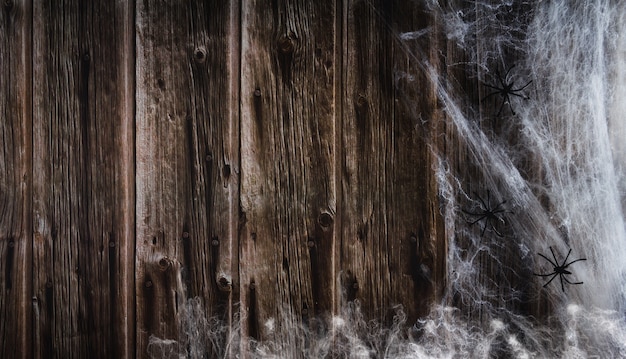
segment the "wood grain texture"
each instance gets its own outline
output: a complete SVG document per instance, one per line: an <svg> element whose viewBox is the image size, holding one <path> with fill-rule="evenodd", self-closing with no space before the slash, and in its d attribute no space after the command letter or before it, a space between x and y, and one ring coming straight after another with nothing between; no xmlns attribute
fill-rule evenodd
<svg viewBox="0 0 626 359"><path fill-rule="evenodd" d="M317 315L324 316L336 310L336 256L335 121L335 90L337 72L335 32L337 9L334 1L299 2L279 1L248 1L242 9L241 154L241 206L244 217L240 238L241 297L242 309L249 319L243 323L243 334L258 339L270 339L273 333L263 324L272 319L287 325L274 330L288 332L291 321L307 323L307 318ZM285 342L286 356L301 354L301 341L290 332Z"/></svg>
<svg viewBox="0 0 626 359"><path fill-rule="evenodd" d="M126 118L133 99L129 97L128 58L128 9L125 5L99 1L86 2L69 0L51 3L36 2L33 9L33 156L34 274L33 320L35 341L33 348L35 357L100 358L127 356L132 342L127 341L132 329L133 308L129 307L130 288L134 239L132 235L131 196L128 186L132 173L132 144L129 134L132 118Z"/></svg>
<svg viewBox="0 0 626 359"><path fill-rule="evenodd" d="M4 2L0 10L0 81L0 319L0 358L30 358L32 341L31 311L32 269L32 243L31 239L32 223L31 195L32 185L32 135L31 110L32 106L31 77L31 7L29 2L24 1Z"/></svg>
<svg viewBox="0 0 626 359"><path fill-rule="evenodd" d="M386 321L391 319L396 305L402 305L411 323L427 311L429 303L433 300L437 287L435 280L441 279L445 244L439 210L432 154L428 146L437 134L433 132L439 125L441 114L437 108L436 87L425 75L417 60L436 62L435 44L426 39L416 43L406 43L399 38L399 33L405 31L419 31L432 25L433 20L419 4L396 1L349 1L346 17L347 34L344 91L344 109L341 123L343 159L341 166L341 204L342 222L341 263L343 292L347 301L358 300L366 317ZM421 53L412 53L416 49L421 49Z"/></svg>
<svg viewBox="0 0 626 359"><path fill-rule="evenodd" d="M207 316L218 315L220 320L230 323L231 306L238 277L236 252L239 209L237 205L239 164L238 115L238 59L239 43L237 7L229 2L219 1L164 2L147 0L137 2L137 184L137 256L136 260L137 286L137 357L146 357L149 335L164 339L183 339L179 318L187 298L199 297Z"/></svg>

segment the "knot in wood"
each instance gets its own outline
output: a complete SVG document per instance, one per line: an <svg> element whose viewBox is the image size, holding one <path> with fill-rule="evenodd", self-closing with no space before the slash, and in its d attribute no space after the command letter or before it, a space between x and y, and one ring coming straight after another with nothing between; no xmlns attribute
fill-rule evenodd
<svg viewBox="0 0 626 359"><path fill-rule="evenodd" d="M185 239L188 239L190 236L189 232L186 231L182 233L182 237Z"/></svg>
<svg viewBox="0 0 626 359"><path fill-rule="evenodd" d="M368 101L366 97L362 95L360 95L357 100L356 104L358 108L362 108L361 109L366 107L368 103Z"/></svg>
<svg viewBox="0 0 626 359"><path fill-rule="evenodd" d="M219 290L226 292L230 292L231 290L231 284L229 280L225 277L220 277L218 281L218 286Z"/></svg>
<svg viewBox="0 0 626 359"><path fill-rule="evenodd" d="M153 282L151 280L147 280L144 284L145 287L147 288L151 288L153 286Z"/></svg>
<svg viewBox="0 0 626 359"><path fill-rule="evenodd" d="M310 248L311 248L315 247L315 243L314 240L310 240L307 242L307 246Z"/></svg>
<svg viewBox="0 0 626 359"><path fill-rule="evenodd" d="M279 51L284 54L289 54L293 53L294 49L294 45L292 40L289 37L285 36L279 39L278 44Z"/></svg>
<svg viewBox="0 0 626 359"><path fill-rule="evenodd" d="M159 260L158 264L161 271L165 271L170 267L171 263L171 262L168 257L164 257Z"/></svg>
<svg viewBox="0 0 626 359"><path fill-rule="evenodd" d="M333 222L333 220L332 216L328 213L323 213L319 216L318 221L318 222L323 228L327 228L331 226Z"/></svg>
<svg viewBox="0 0 626 359"><path fill-rule="evenodd" d="M197 47L194 52L194 60L198 63L204 63L206 60L206 51L205 49L201 47Z"/></svg>

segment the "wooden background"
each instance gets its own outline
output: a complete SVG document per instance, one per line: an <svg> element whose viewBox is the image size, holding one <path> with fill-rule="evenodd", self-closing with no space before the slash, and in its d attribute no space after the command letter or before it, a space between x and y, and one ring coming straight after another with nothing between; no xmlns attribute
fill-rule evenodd
<svg viewBox="0 0 626 359"><path fill-rule="evenodd" d="M177 340L180 330L177 316L186 299L198 297L205 312L229 323L240 311L248 314L241 324L242 335L261 340L268 336L262 323L284 311L304 319L339 312L345 303L358 299L367 317L389 321L393 305L403 304L410 322L424 315L445 287L446 236L435 177L435 152L447 154L453 166L467 160L437 98L437 89L415 62L426 60L450 82L438 85L460 88L476 101L481 87L475 77L466 77L463 65L448 69L448 63L464 63L466 55L441 35L442 20L421 1L353 0L137 1L73 0L45 1L5 0L0 9L0 343L0 358L145 358L149 335ZM398 33L429 29L429 36L400 42ZM421 48L418 58L406 49Z"/></svg>

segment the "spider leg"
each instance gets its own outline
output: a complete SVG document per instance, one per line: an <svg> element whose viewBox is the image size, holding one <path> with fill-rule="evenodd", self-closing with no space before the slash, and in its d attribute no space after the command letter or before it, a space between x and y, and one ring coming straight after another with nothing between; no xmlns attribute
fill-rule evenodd
<svg viewBox="0 0 626 359"><path fill-rule="evenodd" d="M540 256L547 260L555 267L559 266L558 265L548 258L542 254L540 253L538 253L539 255Z"/></svg>
<svg viewBox="0 0 626 359"><path fill-rule="evenodd" d="M564 280L569 284L575 285L582 284L583 284L582 280L581 282L571 282L565 278L563 275L563 280Z"/></svg>
<svg viewBox="0 0 626 359"><path fill-rule="evenodd" d="M579 258L581 259L577 259L571 262L564 265L564 267L567 267L572 264L576 262L585 260L586 262L586 258Z"/></svg>
<svg viewBox="0 0 626 359"><path fill-rule="evenodd" d="M533 275L537 276L541 276L545 277L554 275L555 274L559 274L555 272L551 272L553 273L545 274L539 274L533 273Z"/></svg>
<svg viewBox="0 0 626 359"><path fill-rule="evenodd" d="M532 80L531 80L522 87L518 89L513 89L510 91L517 92L518 92L524 89L532 83Z"/></svg>
<svg viewBox="0 0 626 359"><path fill-rule="evenodd" d="M557 264L559 263L557 259L556 258L556 257L552 248L552 246L549 247L555 261L555 267L556 267L560 266Z"/></svg>
<svg viewBox="0 0 626 359"><path fill-rule="evenodd" d="M487 84L483 84L483 85L492 89L498 90L499 91L492 93L494 94L499 93L503 91L503 88L502 88L495 86Z"/></svg>
<svg viewBox="0 0 626 359"><path fill-rule="evenodd" d="M508 92L507 94L504 95L504 99L502 99L502 103L500 104L500 108L497 113L496 116L500 116L501 112L502 114L502 109L504 108L504 104L507 103L509 104L509 108L511 109L511 113L515 116L515 111L513 111L513 107L511 107L511 103Z"/></svg>
<svg viewBox="0 0 626 359"><path fill-rule="evenodd" d="M564 278L563 274L559 274L562 290L564 292L565 292L564 287L563 280L565 279L566 282L568 280Z"/></svg>
<svg viewBox="0 0 626 359"><path fill-rule="evenodd" d="M461 209L462 212L468 215L479 216L484 214L480 213L471 212Z"/></svg>
<svg viewBox="0 0 626 359"><path fill-rule="evenodd" d="M516 65L512 65L507 71L505 75L505 80L508 76L508 75L510 72Z"/></svg>
<svg viewBox="0 0 626 359"><path fill-rule="evenodd" d="M483 97L482 101L486 100L488 98L496 94L499 94L501 92L498 88L499 91L493 92L484 97Z"/></svg>
<svg viewBox="0 0 626 359"><path fill-rule="evenodd" d="M524 99L530 99L526 96L523 96L523 95L511 92L508 94L511 95L517 96Z"/></svg>
<svg viewBox="0 0 626 359"><path fill-rule="evenodd" d="M494 227L492 223L491 227L492 229L496 234L497 235L500 237L504 237L495 227L495 225Z"/></svg>
<svg viewBox="0 0 626 359"><path fill-rule="evenodd" d="M546 283L543 286L544 288L548 285L557 277L558 273L555 273L551 279Z"/></svg>
<svg viewBox="0 0 626 359"><path fill-rule="evenodd" d="M485 224L484 222L483 227L481 233L481 238L482 238L486 230L487 226L487 221L485 221Z"/></svg>
<svg viewBox="0 0 626 359"><path fill-rule="evenodd" d="M475 191L474 193L475 195L479 200L482 205L483 209L487 210L489 209L488 202L487 200L487 203L483 200L481 196L479 196ZM487 199L489 199L490 193L490 191L487 191Z"/></svg>
<svg viewBox="0 0 626 359"><path fill-rule="evenodd" d="M482 216L475 220L471 222L470 221L470 225L474 225L475 224L486 217L487 216L483 215Z"/></svg>

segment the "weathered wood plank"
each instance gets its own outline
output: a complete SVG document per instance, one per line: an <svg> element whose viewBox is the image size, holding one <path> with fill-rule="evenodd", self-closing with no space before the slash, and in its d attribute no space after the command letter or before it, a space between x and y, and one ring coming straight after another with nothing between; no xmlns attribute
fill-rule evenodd
<svg viewBox="0 0 626 359"><path fill-rule="evenodd" d="M149 336L153 335L162 339L183 339L178 317L187 298L200 297L206 315L217 315L227 323L231 320L231 307L238 279L236 251L239 208L237 204L239 164L238 92L239 18L236 4L222 1L200 1L165 3L158 1L146 0L137 2L137 259L137 357L146 357ZM218 348L204 348L210 351Z"/></svg>
<svg viewBox="0 0 626 359"><path fill-rule="evenodd" d="M349 3L347 17L347 34L342 131L342 145L344 161L341 167L342 190L341 194L342 232L341 253L342 285L348 301L358 300L366 317L385 321L390 319L395 305L402 304L410 322L426 312L436 292L436 280L442 279L445 238L440 217L432 154L429 144L436 140L436 129L442 115L437 108L436 87L425 75L418 61L437 62L434 40L426 38L409 43L399 39L399 33L405 31L419 31L434 25L432 16L418 3L395 1L354 1ZM422 53L412 53L419 47Z"/></svg>
<svg viewBox="0 0 626 359"><path fill-rule="evenodd" d="M337 9L334 1L260 1L247 1L242 9L241 156L241 205L244 217L240 238L241 284L241 304L249 319L243 323L243 334L262 340L272 338L272 330L263 324L274 318L278 326L275 331L290 331L289 327L281 328L279 323L298 322L314 315L326 315L336 310L336 248L335 129L335 89L337 72L335 32ZM301 341L288 332L283 338L287 357L301 352Z"/></svg>
<svg viewBox="0 0 626 359"><path fill-rule="evenodd" d="M33 10L33 170L34 292L33 303L35 344L33 349L35 357L100 358L128 356L132 341L127 340L133 329L131 300L133 241L132 189L129 185L133 176L131 128L133 119L127 117L133 101L130 85L128 57L129 7L121 3L114 4L104 1L68 1L53 2L35 2Z"/></svg>
<svg viewBox="0 0 626 359"><path fill-rule="evenodd" d="M0 358L32 358L31 347L32 343L31 312L32 271L30 266L32 259L32 212L31 207L32 173L31 60L31 4L26 1L6 2L0 10L0 81L0 319Z"/></svg>

